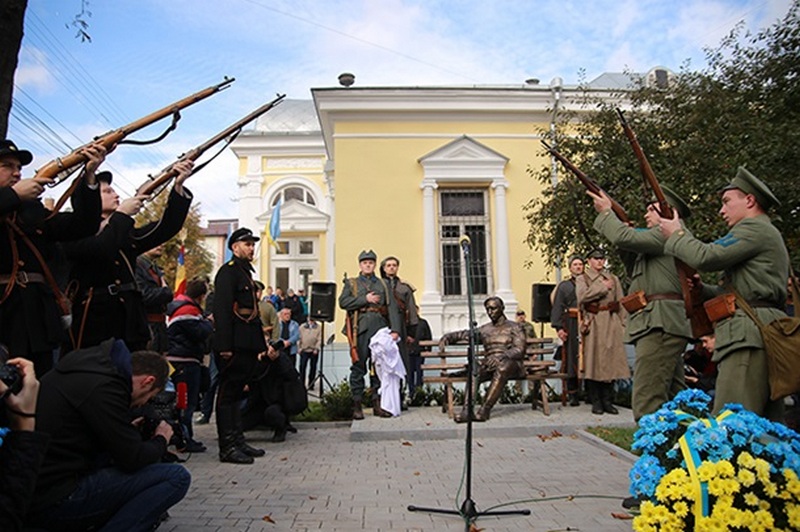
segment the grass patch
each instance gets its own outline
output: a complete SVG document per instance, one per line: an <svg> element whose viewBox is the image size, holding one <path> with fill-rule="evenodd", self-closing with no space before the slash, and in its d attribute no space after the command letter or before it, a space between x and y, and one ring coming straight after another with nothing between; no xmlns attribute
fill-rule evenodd
<svg viewBox="0 0 800 532"><path fill-rule="evenodd" d="M599 426L597 427L590 427L585 430L590 433L625 450L634 454L640 454L634 451L630 448L633 442L633 436L637 429L636 427L607 427Z"/></svg>

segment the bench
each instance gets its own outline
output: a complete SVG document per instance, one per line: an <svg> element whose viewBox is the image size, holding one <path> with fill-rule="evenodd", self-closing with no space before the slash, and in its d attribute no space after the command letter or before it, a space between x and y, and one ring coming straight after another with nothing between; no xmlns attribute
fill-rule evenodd
<svg viewBox="0 0 800 532"><path fill-rule="evenodd" d="M454 393L453 384L467 382L467 376L463 373L467 366L468 345L464 343L450 344L440 349L438 341L424 341L419 343L423 347L431 347L432 351L422 351L423 383L440 383L445 385L446 410L450 418L454 417ZM554 354L553 338L528 338L524 364L525 376L509 379L509 381L525 381L539 384L540 398L533 398L532 409L536 409L539 403L545 416L550 414L547 379L558 379L562 381L562 390L561 399L562 405L566 406L566 380L568 376L556 369L557 362L551 359L546 360L545 356ZM476 364L480 361L483 349L481 345L476 345ZM437 375L425 375L435 370Z"/></svg>

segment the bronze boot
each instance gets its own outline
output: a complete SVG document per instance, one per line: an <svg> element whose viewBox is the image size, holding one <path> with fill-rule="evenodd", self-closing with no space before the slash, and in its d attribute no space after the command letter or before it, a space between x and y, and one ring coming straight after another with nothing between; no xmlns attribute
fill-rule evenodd
<svg viewBox="0 0 800 532"><path fill-rule="evenodd" d="M480 422L486 421L490 419L490 412L492 408L500 398L505 384L506 383L498 379L493 379L490 386L483 404L475 414L474 420Z"/></svg>

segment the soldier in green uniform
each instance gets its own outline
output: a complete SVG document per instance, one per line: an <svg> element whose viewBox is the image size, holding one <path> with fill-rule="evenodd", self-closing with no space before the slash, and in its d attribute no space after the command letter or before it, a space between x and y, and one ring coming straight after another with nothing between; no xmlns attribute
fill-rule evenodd
<svg viewBox="0 0 800 532"><path fill-rule="evenodd" d="M357 278L345 278L343 288L338 301L340 307L348 313L353 330L351 335L355 342L358 354L358 360L353 362L350 372L350 384L354 405L353 419L363 419L362 403L364 391L364 378L367 373L367 362L370 358L369 342L373 335L382 328L387 327L391 328L393 340L397 341L402 327L402 319L395 298L390 296L390 290L385 282L374 274L377 258L373 250L361 252L358 257L360 273ZM374 414L386 418L380 406L380 399L378 393L379 384L376 375L370 375L370 385L373 391L372 396Z"/></svg>
<svg viewBox="0 0 800 532"><path fill-rule="evenodd" d="M664 251L700 271L724 271L723 287L704 287L704 294L712 295L735 290L753 307L760 320L766 323L785 316L783 309L786 301L789 258L784 242L778 230L773 226L767 213L770 207L780 205L779 201L765 184L741 166L732 181L722 191L722 206L720 212L730 229L726 235L712 243L704 243L694 238L683 229L677 214L671 219L658 218L662 233L667 237ZM730 317L718 319L715 323L716 344L712 360L718 363L718 375L715 392L714 412L718 413L727 402L741 403L746 409L773 420L783 420L783 405L781 401L771 401L768 377L766 355L759 330L753 321L739 308Z"/></svg>
<svg viewBox="0 0 800 532"><path fill-rule="evenodd" d="M609 197L603 191L600 196L587 191L598 213L593 227L619 249L635 253L636 257L631 276L629 296L638 295L632 300L625 331L624 342L634 344L636 352L633 381L632 408L636 422L644 415L652 413L686 387L684 377L683 354L691 337L691 328L685 313L680 283L674 257L664 255L664 237L658 228L658 214L656 201L649 203L645 215L646 228L633 228L624 223L613 214ZM666 198L682 219L688 218L691 212L685 202L671 190L662 186Z"/></svg>

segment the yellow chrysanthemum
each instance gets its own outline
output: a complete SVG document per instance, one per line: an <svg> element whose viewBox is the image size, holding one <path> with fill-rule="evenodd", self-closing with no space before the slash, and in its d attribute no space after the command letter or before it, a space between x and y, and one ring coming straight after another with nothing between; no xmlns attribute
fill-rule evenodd
<svg viewBox="0 0 800 532"><path fill-rule="evenodd" d="M753 485L756 481L756 477L754 473L750 470L744 468L739 470L737 474L737 478L739 482L740 482L742 486L749 487Z"/></svg>
<svg viewBox="0 0 800 532"><path fill-rule="evenodd" d="M749 468L755 468L755 460L753 456L747 452L742 452L737 458L737 463L740 467Z"/></svg>
<svg viewBox="0 0 800 532"><path fill-rule="evenodd" d="M796 529L800 529L800 505L790 503L786 505L785 512L788 519L789 525Z"/></svg>
<svg viewBox="0 0 800 532"><path fill-rule="evenodd" d="M689 507L687 503L682 501L679 501L674 503L673 507L674 513L678 516L682 518L687 516L689 511Z"/></svg>
<svg viewBox="0 0 800 532"><path fill-rule="evenodd" d="M760 500L757 495L751 492L749 492L744 494L744 499L745 503L749 506L757 507L759 503Z"/></svg>

